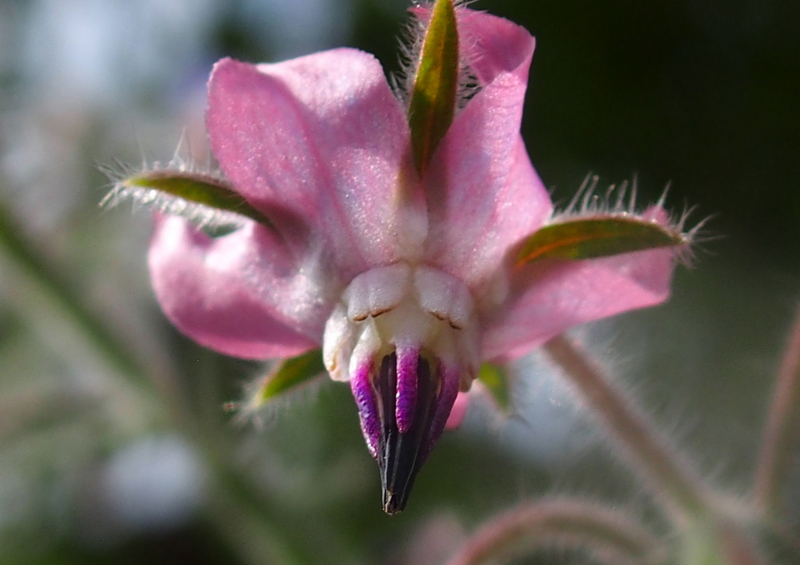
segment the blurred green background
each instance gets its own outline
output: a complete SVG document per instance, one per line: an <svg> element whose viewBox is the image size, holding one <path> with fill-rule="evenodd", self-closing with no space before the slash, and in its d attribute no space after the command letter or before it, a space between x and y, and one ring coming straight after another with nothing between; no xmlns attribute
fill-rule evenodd
<svg viewBox="0 0 800 565"><path fill-rule="evenodd" d="M123 205L107 211L97 207L109 186L99 166L117 169L172 157L184 129L190 140L201 134L204 81L215 59L227 55L250 61L273 61L344 44L376 53L389 73L397 69L397 42L406 18L403 0L0 0L0 505L0 562L9 564L440 563L478 524L507 507L551 492L583 495L651 516L651 501L595 431L595 423L537 354L517 366L517 416L503 422L486 402L475 405L462 429L445 435L417 482L408 511L392 519L381 514L378 474L363 445L348 388L325 382L310 387L265 414L261 426L234 424L222 404L243 397L246 383L265 368L207 352L176 333L161 315L150 291L145 262L150 215ZM669 184L668 206L678 214L692 207L694 222L711 216L691 269L679 269L670 304L577 330L670 434L695 457L704 474L735 493L747 492L773 377L800 292L800 4L793 0L557 0L482 0L473 6L515 20L537 36L523 131L533 162L557 202L566 204L589 172L600 175L600 186L636 179L641 205L657 199ZM534 559L559 562L577 557L560 550ZM792 505L800 525L800 487Z"/></svg>

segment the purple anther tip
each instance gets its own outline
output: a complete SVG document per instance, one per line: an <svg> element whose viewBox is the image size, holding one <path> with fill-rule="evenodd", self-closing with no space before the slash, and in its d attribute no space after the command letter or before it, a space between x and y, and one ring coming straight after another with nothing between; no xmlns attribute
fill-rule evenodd
<svg viewBox="0 0 800 565"><path fill-rule="evenodd" d="M362 432L366 441L368 449L373 458L377 459L381 430L380 420L370 377L373 367L371 361L360 366L350 380L351 389L356 403L360 418Z"/></svg>
<svg viewBox="0 0 800 565"><path fill-rule="evenodd" d="M419 350L410 348L398 348L397 353L397 385L395 414L398 431L406 434L412 426L417 408L418 384L418 370Z"/></svg>
<svg viewBox="0 0 800 565"><path fill-rule="evenodd" d="M445 363L439 362L438 372L441 377L441 387L436 404L434 413L431 420L430 425L427 445L422 450L421 454L423 461L428 457L435 444L442 435L456 399L458 395L461 375L460 370L456 367L448 367Z"/></svg>

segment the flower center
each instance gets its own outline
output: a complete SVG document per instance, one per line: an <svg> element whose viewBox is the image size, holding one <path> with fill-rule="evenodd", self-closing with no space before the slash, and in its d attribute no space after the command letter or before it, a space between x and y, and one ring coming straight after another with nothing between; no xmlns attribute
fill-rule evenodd
<svg viewBox="0 0 800 565"><path fill-rule="evenodd" d="M472 297L463 282L449 274L431 267L400 262L364 272L351 282L327 322L323 342L323 355L328 372L335 380L349 381L358 407L362 430L370 452L379 463L384 492L384 508L389 514L403 509L416 474L443 430L458 391L468 389L479 368L479 336Z"/></svg>

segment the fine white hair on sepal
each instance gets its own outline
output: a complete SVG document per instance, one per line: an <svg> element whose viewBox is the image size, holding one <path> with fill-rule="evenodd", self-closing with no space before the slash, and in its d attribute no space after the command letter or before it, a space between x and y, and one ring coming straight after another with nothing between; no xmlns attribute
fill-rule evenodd
<svg viewBox="0 0 800 565"><path fill-rule="evenodd" d="M554 212L548 224L554 224L589 218L626 218L654 223L681 240L683 244L676 247L676 256L682 263L689 264L694 260L697 244L713 239L703 231L711 217L706 217L696 222L692 227L688 228L690 217L695 211L694 207L686 208L678 215L671 214L665 207L669 184L665 188L658 200L653 204L643 207L637 206L637 181L635 176L631 182L625 181L619 184L611 184L603 190L598 189L599 175L588 174L585 178L576 194L563 210Z"/></svg>
<svg viewBox="0 0 800 565"><path fill-rule="evenodd" d="M115 207L124 202L131 202L134 210L143 209L183 217L197 227L214 234L236 230L247 224L251 219L234 212L217 208L183 198L174 194L146 186L146 181L150 179L156 181L168 178L178 178L216 186L226 191L235 192L221 172L210 164L210 157L205 164L200 165L188 157L184 156L184 144L182 140L172 159L165 164L157 161L137 167L132 167L118 162L113 165L101 165L100 170L111 180L111 189L101 201L100 206L107 209Z"/></svg>
<svg viewBox="0 0 800 565"><path fill-rule="evenodd" d="M270 361L264 365L257 376L250 381L242 383L243 400L226 402L223 407L225 411L232 415L230 422L234 425L241 427L249 424L258 429L262 429L277 420L279 416L290 412L296 407L309 404L318 397L321 389L328 380L324 371L314 377L271 399L264 399L259 397L266 380L270 378L272 370L279 365L280 361Z"/></svg>
<svg viewBox="0 0 800 565"><path fill-rule="evenodd" d="M554 222L578 218L602 215L618 217L637 215L636 210L637 184L635 179L629 184L626 180L619 185L613 184L609 185L602 194L598 190L599 176L589 174L584 180L575 195L564 210L556 213L553 217ZM666 196L666 188L656 205L661 208Z"/></svg>
<svg viewBox="0 0 800 565"><path fill-rule="evenodd" d="M397 98L407 107L409 103L420 60L423 41L428 23L413 13L411 18L400 33L400 46L399 53L400 69L389 77L389 81ZM465 51L475 49L471 43L466 43L467 37L459 33L459 67L458 86L456 94L456 111L461 110L480 90L480 83L462 55ZM457 0L453 3L458 16L458 11L475 0ZM416 5L420 7L432 8L433 2L420 2Z"/></svg>

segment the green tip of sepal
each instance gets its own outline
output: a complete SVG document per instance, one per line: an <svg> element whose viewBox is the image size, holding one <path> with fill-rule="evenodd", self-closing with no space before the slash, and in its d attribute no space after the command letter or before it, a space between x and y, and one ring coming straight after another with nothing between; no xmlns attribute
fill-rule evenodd
<svg viewBox="0 0 800 565"><path fill-rule="evenodd" d="M179 169L156 169L135 174L117 181L113 190L102 203L114 204L122 200L130 199L141 205L154 208L164 213L186 217L202 225L230 223L236 217L247 217L272 229L273 224L265 215L253 207L222 178L211 174Z"/></svg>
<svg viewBox="0 0 800 565"><path fill-rule="evenodd" d="M516 265L520 266L542 259L552 258L567 259L589 259L664 247L678 247L688 245L688 236L673 228L645 218L630 216L596 217L573 219L544 226L526 239L522 244L516 258Z"/></svg>
<svg viewBox="0 0 800 565"><path fill-rule="evenodd" d="M312 380L325 373L325 367L323 361L321 349L315 349L298 356L283 360L273 367L269 373L258 380L255 388L250 398L243 407L247 410L256 410L261 408L280 397L295 390Z"/></svg>
<svg viewBox="0 0 800 565"><path fill-rule="evenodd" d="M506 416L510 415L512 411L511 390L508 374L503 367L489 363L483 363L480 368L477 379L482 384L501 413Z"/></svg>
<svg viewBox="0 0 800 565"><path fill-rule="evenodd" d="M430 21L425 31L411 93L408 112L414 158L417 169L420 174L424 173L436 148L453 121L456 106L460 66L459 55L459 41L455 11L452 0L436 0L431 13Z"/></svg>

